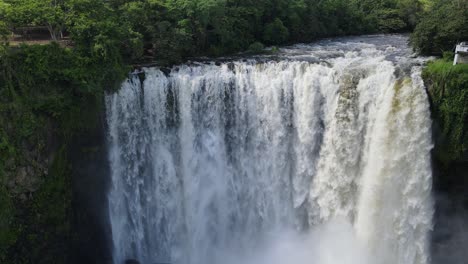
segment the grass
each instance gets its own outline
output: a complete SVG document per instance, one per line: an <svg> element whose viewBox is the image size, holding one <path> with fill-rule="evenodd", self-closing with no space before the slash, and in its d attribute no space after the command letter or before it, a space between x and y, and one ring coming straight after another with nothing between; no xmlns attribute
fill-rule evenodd
<svg viewBox="0 0 468 264"><path fill-rule="evenodd" d="M439 160L446 164L455 161L460 161L466 158L468 150L468 64L461 64L453 66L451 60L447 58L431 62L426 68L423 73L423 77L428 88L433 105L433 112L434 118L440 129L440 134L436 140L438 141L436 149L436 154Z"/></svg>

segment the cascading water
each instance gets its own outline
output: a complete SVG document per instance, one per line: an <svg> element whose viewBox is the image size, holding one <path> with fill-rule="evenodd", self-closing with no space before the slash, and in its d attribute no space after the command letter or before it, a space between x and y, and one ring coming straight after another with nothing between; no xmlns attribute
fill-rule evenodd
<svg viewBox="0 0 468 264"><path fill-rule="evenodd" d="M168 75L156 68L145 69L146 78L142 84L136 76L125 81L119 91L106 97L112 186L109 195L109 210L112 235L114 264L123 264L126 259L137 259L143 264L166 262L177 264L212 264L253 263L257 264L304 263L331 264L354 263L403 264L426 264L430 263L429 232L432 226L431 173L430 159L431 141L429 104L424 90L417 59L411 59L405 36L370 36L322 41L312 45L299 45L282 49L278 56L246 59L233 59L223 63L202 63L174 67Z"/></svg>

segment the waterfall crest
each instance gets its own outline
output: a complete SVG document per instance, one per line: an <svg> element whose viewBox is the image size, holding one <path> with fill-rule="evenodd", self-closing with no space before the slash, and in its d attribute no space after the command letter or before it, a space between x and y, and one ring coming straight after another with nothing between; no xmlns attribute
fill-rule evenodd
<svg viewBox="0 0 468 264"><path fill-rule="evenodd" d="M416 59L407 59L410 52L403 36L387 36L323 41L313 45L299 45L283 49L279 57L177 66L167 75L155 67L145 69L146 78L142 84L137 77L127 79L119 91L106 96L110 164L112 181L109 197L109 211L112 234L114 264L123 264L126 259L137 259L143 264L166 262L187 264L256 263L303 263L336 264L340 263L429 264L429 232L432 227L431 170L430 162L431 140L429 105ZM348 258L329 260L334 251L325 246L352 249ZM256 254L276 239L280 243L269 248L269 259ZM294 234L295 241L285 246L286 237L277 234ZM295 254L291 258L271 257L283 250L288 254ZM338 232L343 239L330 240ZM364 254L355 256L362 246Z"/></svg>

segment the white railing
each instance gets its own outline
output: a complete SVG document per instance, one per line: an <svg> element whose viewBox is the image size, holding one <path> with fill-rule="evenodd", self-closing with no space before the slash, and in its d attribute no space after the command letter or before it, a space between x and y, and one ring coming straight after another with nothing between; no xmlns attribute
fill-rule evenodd
<svg viewBox="0 0 468 264"><path fill-rule="evenodd" d="M456 53L468 53L468 45L457 45L456 49Z"/></svg>

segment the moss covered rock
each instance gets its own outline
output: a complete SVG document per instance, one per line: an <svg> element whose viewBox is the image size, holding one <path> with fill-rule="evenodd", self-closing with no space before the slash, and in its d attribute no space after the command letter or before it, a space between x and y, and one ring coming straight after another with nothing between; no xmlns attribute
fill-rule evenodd
<svg viewBox="0 0 468 264"><path fill-rule="evenodd" d="M434 122L434 139L435 143L434 160L438 169L437 186L443 189L457 189L461 191L468 189L468 99L468 65L459 65L453 66L450 58L446 58L429 63L423 72L423 77L430 96L432 107Z"/></svg>

